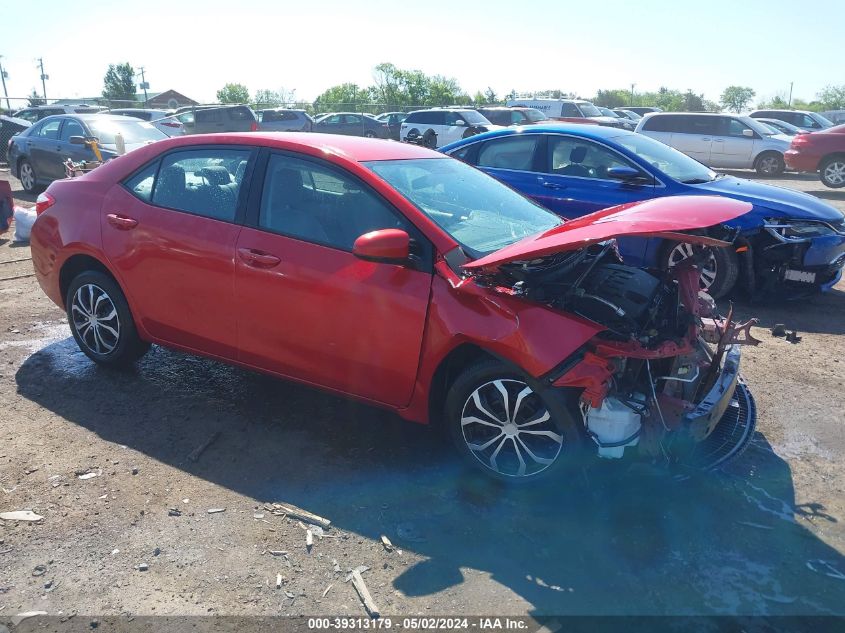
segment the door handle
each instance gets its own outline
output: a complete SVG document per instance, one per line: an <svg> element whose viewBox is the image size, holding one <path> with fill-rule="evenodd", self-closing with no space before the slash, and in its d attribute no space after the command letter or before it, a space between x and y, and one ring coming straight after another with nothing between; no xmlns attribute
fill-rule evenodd
<svg viewBox="0 0 845 633"><path fill-rule="evenodd" d="M702 137L701 140L704 141L711 141L712 139L708 137Z"/></svg>
<svg viewBox="0 0 845 633"><path fill-rule="evenodd" d="M724 139L713 139L713 142L724 142Z"/></svg>
<svg viewBox="0 0 845 633"><path fill-rule="evenodd" d="M108 223L120 230L129 230L133 229L138 225L138 221L136 219L114 213L110 213L106 215Z"/></svg>
<svg viewBox="0 0 845 633"><path fill-rule="evenodd" d="M547 181L542 181L541 185L549 189L558 190L565 189L566 185L561 184Z"/></svg>
<svg viewBox="0 0 845 633"><path fill-rule="evenodd" d="M279 257L259 250L247 248L238 248L238 256L248 265L261 268L269 268L277 265L282 261Z"/></svg>

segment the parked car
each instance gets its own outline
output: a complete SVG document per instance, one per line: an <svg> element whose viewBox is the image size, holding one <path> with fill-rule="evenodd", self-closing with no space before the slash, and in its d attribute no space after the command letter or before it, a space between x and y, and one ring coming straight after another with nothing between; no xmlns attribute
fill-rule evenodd
<svg viewBox="0 0 845 633"><path fill-rule="evenodd" d="M55 180L65 178L64 161L69 157L75 162L97 160L93 150L88 146L74 141L74 137L97 138L103 160L108 160L118 155L116 137L118 133L122 136L127 152L168 137L151 124L133 118L99 114L54 115L43 119L11 139L8 148L9 167L13 176L20 179L24 190L31 193Z"/></svg>
<svg viewBox="0 0 845 633"><path fill-rule="evenodd" d="M389 137L394 140L400 140L400 135L401 125L408 116L408 112L388 112L377 115L376 119L388 125L389 131Z"/></svg>
<svg viewBox="0 0 845 633"><path fill-rule="evenodd" d="M30 121L4 115L0 115L0 156L6 159L9 145L11 138L23 131L32 125Z"/></svg>
<svg viewBox="0 0 845 633"><path fill-rule="evenodd" d="M652 113L645 116L637 126L636 131L656 139L681 151L709 167L740 169L755 169L761 176L779 176L785 169L783 154L789 146L790 138L784 135L772 134L770 129L759 124L752 118L736 115L705 113Z"/></svg>
<svg viewBox="0 0 845 633"><path fill-rule="evenodd" d="M84 104L68 105L55 104L51 105L32 106L13 112L13 116L34 123L48 116L67 114L88 114L100 112L107 109L99 106L92 106Z"/></svg>
<svg viewBox="0 0 845 633"><path fill-rule="evenodd" d="M793 137L790 147L785 154L786 162L790 169L802 172L818 172L822 183L831 188L840 188L845 186L845 125L841 125L808 134L800 134Z"/></svg>
<svg viewBox="0 0 845 633"><path fill-rule="evenodd" d="M196 134L230 132L250 132L259 130L259 124L255 113L247 105L229 105L225 106L197 106L181 111L177 110L174 116L183 126L185 134Z"/></svg>
<svg viewBox="0 0 845 633"><path fill-rule="evenodd" d="M788 136L793 136L800 133L806 133L810 130L803 129L781 120L765 118L757 118L755 120L766 125L774 130L776 133Z"/></svg>
<svg viewBox="0 0 845 633"><path fill-rule="evenodd" d="M386 139L390 138L390 130L387 124L378 120L371 115L359 113L340 112L328 114L314 121L313 130L314 132Z"/></svg>
<svg viewBox="0 0 845 633"><path fill-rule="evenodd" d="M621 127L626 130L632 131L636 128L636 123L628 117L608 108L602 107L598 107L598 110L605 116L612 117L618 119Z"/></svg>
<svg viewBox="0 0 845 633"><path fill-rule="evenodd" d="M617 114L626 117L636 125L642 118L642 116L633 111L628 109L617 108L612 110Z"/></svg>
<svg viewBox="0 0 845 633"><path fill-rule="evenodd" d="M168 136L177 136L185 133L184 127L180 121L174 117L170 115L170 111L159 109L125 108L107 110L103 112L112 115L128 116L152 123L158 129Z"/></svg>
<svg viewBox="0 0 845 633"><path fill-rule="evenodd" d="M624 127L619 117L605 115L592 103L584 100L572 99L517 99L507 101L507 106L512 107L516 106L533 108L539 110L551 119L576 123L582 122L614 127Z"/></svg>
<svg viewBox="0 0 845 633"><path fill-rule="evenodd" d="M288 131L311 132L313 127L313 121L309 115L303 110L299 109L277 108L260 110L256 113L258 117L259 126L262 131Z"/></svg>
<svg viewBox="0 0 845 633"><path fill-rule="evenodd" d="M633 112L638 115L642 117L649 113L658 112L663 112L662 108L654 106L627 106L625 109Z"/></svg>
<svg viewBox="0 0 845 633"><path fill-rule="evenodd" d="M548 117L540 111L534 108L512 107L505 107L497 106L495 107L482 107L477 110L480 113L493 124L505 127L517 125L531 125L545 121L548 121Z"/></svg>
<svg viewBox="0 0 845 633"><path fill-rule="evenodd" d="M793 110L759 110L753 111L748 115L752 118L767 118L783 120L796 126L811 131L825 129L833 126L834 124L819 113L807 111Z"/></svg>
<svg viewBox="0 0 845 633"><path fill-rule="evenodd" d="M790 293L827 290L839 281L845 261L845 220L839 210L809 194L719 174L682 153L644 135L595 127L559 124L534 126L516 134L509 130L482 135L444 147L442 151L479 168L566 218L576 218L608 206L667 196L718 195L753 204L752 211L728 224L739 231L736 249L712 249L702 271L702 285L715 297L725 296L740 278L748 290L763 292L781 285ZM693 252L686 243L676 240L624 238L619 245L626 261L638 266L666 268L676 265Z"/></svg>
<svg viewBox="0 0 845 633"><path fill-rule="evenodd" d="M491 123L487 118L476 110L464 108L434 108L411 112L401 125L400 136L400 141L407 141L410 137L420 139L423 145L430 148L440 147L456 140L499 128Z"/></svg>
<svg viewBox="0 0 845 633"><path fill-rule="evenodd" d="M819 114L825 118L830 121L835 125L845 124L845 109L834 110L824 111Z"/></svg>
<svg viewBox="0 0 845 633"><path fill-rule="evenodd" d="M345 136L261 134L171 138L104 165L91 177L55 182L39 200L31 240L33 265L42 290L66 312L74 340L91 360L105 366L126 365L141 357L153 342L301 382L391 410L414 422L442 421L469 465L505 481L529 481L566 468L577 474L584 460L603 456L669 460L703 468L717 467L739 454L754 433L755 411L748 389L739 379L740 346L711 355L702 342L705 322L731 328L699 295L697 269L687 265L664 277L621 263L608 239L644 231L699 231L746 213L749 204L715 197L661 199L609 210L569 223L474 168L418 146ZM658 409L658 393L674 405Z"/></svg>

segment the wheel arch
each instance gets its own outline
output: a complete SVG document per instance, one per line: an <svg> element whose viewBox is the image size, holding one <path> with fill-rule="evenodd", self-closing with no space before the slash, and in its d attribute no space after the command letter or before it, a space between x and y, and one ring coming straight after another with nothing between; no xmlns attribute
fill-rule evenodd
<svg viewBox="0 0 845 633"><path fill-rule="evenodd" d="M429 385L428 410L428 422L436 427L442 424L443 410L449 387L457 376L474 363L487 359L500 360L498 356L473 343L464 342L455 347L441 359L433 375Z"/></svg>
<svg viewBox="0 0 845 633"><path fill-rule="evenodd" d="M98 259L88 254L75 254L70 257L63 263L59 273L59 285L63 306L66 306L66 295L72 281L76 276L83 272L91 270L101 272L109 276L119 286L126 297L126 293L117 277L111 272L105 264Z"/></svg>

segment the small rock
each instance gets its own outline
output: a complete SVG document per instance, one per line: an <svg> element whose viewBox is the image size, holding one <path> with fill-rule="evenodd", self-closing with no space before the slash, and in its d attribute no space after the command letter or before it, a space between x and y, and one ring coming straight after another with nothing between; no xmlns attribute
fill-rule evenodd
<svg viewBox="0 0 845 633"><path fill-rule="evenodd" d="M32 576L38 577L43 575L46 573L47 569L45 565L36 565L33 570L32 572Z"/></svg>
<svg viewBox="0 0 845 633"><path fill-rule="evenodd" d="M220 513L225 512L225 508L212 508L207 510L207 513L210 514Z"/></svg>
<svg viewBox="0 0 845 633"><path fill-rule="evenodd" d="M291 592L289 591L285 591L285 594L287 598L292 599L296 596Z"/></svg>
<svg viewBox="0 0 845 633"><path fill-rule="evenodd" d="M157 557L158 556L159 556L161 552L160 548L156 547L153 552L153 555Z"/></svg>
<svg viewBox="0 0 845 633"><path fill-rule="evenodd" d="M114 549L111 553L111 555L116 555L120 553L120 550L118 549Z"/></svg>
<svg viewBox="0 0 845 633"><path fill-rule="evenodd" d="M777 337L782 337L786 336L786 328L785 324L778 323L774 325L771 329L771 335Z"/></svg>
<svg viewBox="0 0 845 633"><path fill-rule="evenodd" d="M145 563L142 563L137 566L138 571L144 572L148 570L149 569L149 565Z"/></svg>
<svg viewBox="0 0 845 633"><path fill-rule="evenodd" d="M53 585L53 581L49 581L44 584L44 589L49 591L52 590Z"/></svg>
<svg viewBox="0 0 845 633"><path fill-rule="evenodd" d="M174 507L168 510L168 515L176 517L181 516L181 512L178 508Z"/></svg>
<svg viewBox="0 0 845 633"><path fill-rule="evenodd" d="M133 467L131 470L131 474L134 475L138 475L139 471L140 470L136 467Z"/></svg>

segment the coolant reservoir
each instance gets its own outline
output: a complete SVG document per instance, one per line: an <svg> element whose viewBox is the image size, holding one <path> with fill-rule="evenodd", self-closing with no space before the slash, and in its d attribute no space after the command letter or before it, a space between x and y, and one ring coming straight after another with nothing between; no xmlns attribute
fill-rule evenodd
<svg viewBox="0 0 845 633"><path fill-rule="evenodd" d="M604 458L622 458L626 446L633 446L638 444L641 421L641 416L616 398L609 397L604 399L599 408L590 407L587 412L586 419L588 429L599 446L598 455Z"/></svg>

